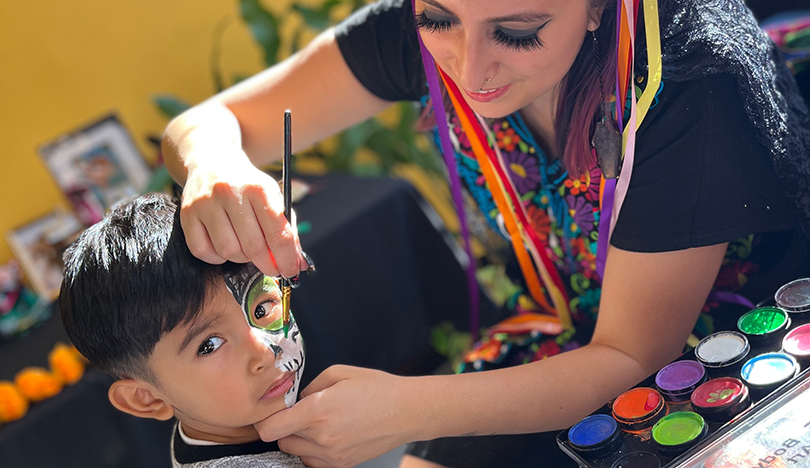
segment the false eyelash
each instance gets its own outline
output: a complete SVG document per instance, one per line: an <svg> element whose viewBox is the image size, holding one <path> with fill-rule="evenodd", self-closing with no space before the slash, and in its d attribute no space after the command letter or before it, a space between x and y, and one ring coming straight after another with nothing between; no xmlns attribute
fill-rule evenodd
<svg viewBox="0 0 810 468"><path fill-rule="evenodd" d="M506 34L501 31L496 29L493 33L492 40L508 49L512 49L520 51L532 51L540 49L543 45L542 41L537 36L537 32L530 36L518 38L513 37Z"/></svg>
<svg viewBox="0 0 810 468"><path fill-rule="evenodd" d="M418 28L430 33L439 32L446 32L451 28L452 24L450 21L436 21L429 18L423 11L416 16L416 23Z"/></svg>

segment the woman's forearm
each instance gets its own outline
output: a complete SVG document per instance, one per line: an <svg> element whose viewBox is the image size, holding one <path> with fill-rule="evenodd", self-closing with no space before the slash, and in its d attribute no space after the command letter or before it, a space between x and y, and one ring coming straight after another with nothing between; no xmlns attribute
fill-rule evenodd
<svg viewBox="0 0 810 468"><path fill-rule="evenodd" d="M416 409L409 419L415 439L424 440L448 436L523 433L557 430L570 426L641 380L648 374L632 357L617 349L602 345L589 345L540 361L521 366L493 371L446 376L415 377L411 383L412 407Z"/></svg>

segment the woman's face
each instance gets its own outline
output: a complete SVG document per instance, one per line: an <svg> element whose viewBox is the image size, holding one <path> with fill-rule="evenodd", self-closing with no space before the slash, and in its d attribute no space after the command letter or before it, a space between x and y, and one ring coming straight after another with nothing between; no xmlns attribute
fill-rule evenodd
<svg viewBox="0 0 810 468"><path fill-rule="evenodd" d="M552 102L553 92L573 64L588 31L598 28L598 16L591 14L590 0L415 0L415 10L423 41L437 63L461 89L468 103L475 112L486 117L502 117L522 108L537 100Z"/></svg>

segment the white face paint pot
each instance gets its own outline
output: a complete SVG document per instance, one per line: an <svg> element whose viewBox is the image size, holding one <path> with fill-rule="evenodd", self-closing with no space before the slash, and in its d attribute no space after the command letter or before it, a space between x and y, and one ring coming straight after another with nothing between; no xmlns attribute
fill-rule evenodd
<svg viewBox="0 0 810 468"><path fill-rule="evenodd" d="M696 360L703 365L711 377L731 376L736 378L742 365L750 350L750 345L744 334L734 331L723 331L708 336L699 342L695 350Z"/></svg>

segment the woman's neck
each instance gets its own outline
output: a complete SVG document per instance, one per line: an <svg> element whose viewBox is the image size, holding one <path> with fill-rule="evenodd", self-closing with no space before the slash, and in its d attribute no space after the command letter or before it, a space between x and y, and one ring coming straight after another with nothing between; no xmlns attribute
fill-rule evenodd
<svg viewBox="0 0 810 468"><path fill-rule="evenodd" d="M531 132L535 135L547 146L546 151L556 156L556 136L554 127L556 115L556 111L560 85L558 83L550 90L534 100L520 110L523 119Z"/></svg>

